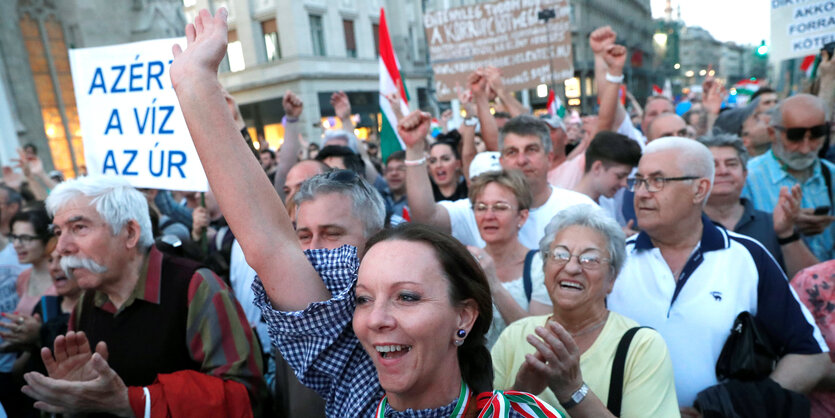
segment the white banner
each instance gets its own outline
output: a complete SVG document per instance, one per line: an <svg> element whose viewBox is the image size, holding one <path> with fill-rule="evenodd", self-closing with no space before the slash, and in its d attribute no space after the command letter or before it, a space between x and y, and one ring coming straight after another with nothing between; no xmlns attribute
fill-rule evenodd
<svg viewBox="0 0 835 418"><path fill-rule="evenodd" d="M835 42L835 0L771 0L771 39L770 54L775 63L787 59L797 58L819 54L821 49L826 43Z"/></svg>
<svg viewBox="0 0 835 418"><path fill-rule="evenodd" d="M176 42L185 48L185 38L174 38L82 49L70 49L69 54L73 83L83 139L86 163L90 175L122 176L135 187L195 191L207 191L208 182L184 121L168 72L172 57L171 47Z"/></svg>

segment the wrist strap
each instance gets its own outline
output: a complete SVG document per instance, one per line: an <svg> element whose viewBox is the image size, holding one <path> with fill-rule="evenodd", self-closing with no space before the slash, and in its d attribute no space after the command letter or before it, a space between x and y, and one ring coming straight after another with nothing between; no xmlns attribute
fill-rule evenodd
<svg viewBox="0 0 835 418"><path fill-rule="evenodd" d="M605 77L607 81L614 83L622 83L624 79L623 75L618 76L614 76L607 72L606 71Z"/></svg>
<svg viewBox="0 0 835 418"><path fill-rule="evenodd" d="M424 157L417 160L404 160L404 165L409 166L418 166L422 165L426 163L426 157Z"/></svg>
<svg viewBox="0 0 835 418"><path fill-rule="evenodd" d="M143 393L145 401L145 405L144 416L146 418L150 418L151 416L151 399L149 390L147 387L143 387Z"/></svg>
<svg viewBox="0 0 835 418"><path fill-rule="evenodd" d="M785 245L796 241L800 239L800 234L799 234L796 229L791 236L784 238L777 237L777 241L780 246Z"/></svg>
<svg viewBox="0 0 835 418"><path fill-rule="evenodd" d="M282 119L282 123L294 123L299 121L299 118L297 117L289 117L285 115Z"/></svg>

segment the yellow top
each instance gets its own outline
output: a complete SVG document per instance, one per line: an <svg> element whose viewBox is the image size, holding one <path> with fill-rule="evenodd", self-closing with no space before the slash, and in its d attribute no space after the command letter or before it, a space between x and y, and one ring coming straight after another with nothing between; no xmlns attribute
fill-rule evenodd
<svg viewBox="0 0 835 418"><path fill-rule="evenodd" d="M621 418L642 417L679 417L679 408L675 391L672 365L666 345L660 335L654 330L644 328L636 333L627 352L624 374L624 386L621 413ZM612 366L618 344L624 333L638 324L634 321L611 311L608 320L592 346L580 356L580 368L584 380L592 392L605 404L608 398ZM509 325L502 333L492 350L494 373L494 388L498 390L511 389L518 371L525 360L525 354L534 354L535 348L526 341L526 335L535 335L535 327L544 326L549 315L523 318ZM548 389L536 395L565 413L552 391Z"/></svg>

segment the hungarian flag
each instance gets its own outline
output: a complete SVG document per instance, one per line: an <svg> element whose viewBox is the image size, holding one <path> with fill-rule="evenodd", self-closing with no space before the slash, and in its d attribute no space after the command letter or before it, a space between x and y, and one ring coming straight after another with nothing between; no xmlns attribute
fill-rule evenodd
<svg viewBox="0 0 835 418"><path fill-rule="evenodd" d="M400 72L400 66L394 51L389 34L383 7L380 11L379 36L379 47L380 51L379 64L380 77L379 82L379 99L381 115L380 136L380 145L383 161L387 160L388 156L394 152L406 148L396 131L397 120L391 105L386 97L399 91L400 100L398 104L403 115L407 115L409 111L408 106L408 96Z"/></svg>
<svg viewBox="0 0 835 418"><path fill-rule="evenodd" d="M819 55L807 55L803 60L800 65L800 69L804 72L807 78L811 79L815 78L818 65L820 61Z"/></svg>
<svg viewBox="0 0 835 418"><path fill-rule="evenodd" d="M566 110L558 96L556 96L553 90L550 90L548 98L547 106L547 110L549 115L555 115L561 118L565 117Z"/></svg>
<svg viewBox="0 0 835 418"><path fill-rule="evenodd" d="M652 89L652 94L656 96L659 96L663 94L663 89L657 85L655 84L653 84Z"/></svg>

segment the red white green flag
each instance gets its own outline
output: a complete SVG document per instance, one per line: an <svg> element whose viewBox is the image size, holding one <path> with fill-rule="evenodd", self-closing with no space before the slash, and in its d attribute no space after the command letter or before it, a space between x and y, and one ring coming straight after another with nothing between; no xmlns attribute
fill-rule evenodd
<svg viewBox="0 0 835 418"><path fill-rule="evenodd" d="M380 134L380 146L384 162L392 152L404 149L405 147L396 130L397 120L392 106L386 97L397 91L400 98L399 105L401 113L405 115L409 113L408 104L408 97L404 83L400 73L400 66L391 42L383 8L380 9L379 46L380 51L379 64L380 77L379 82L379 99L381 115Z"/></svg>
<svg viewBox="0 0 835 418"><path fill-rule="evenodd" d="M550 115L554 115L564 118L566 110L558 96L556 96L553 90L550 90L549 93L547 105L547 110Z"/></svg>

